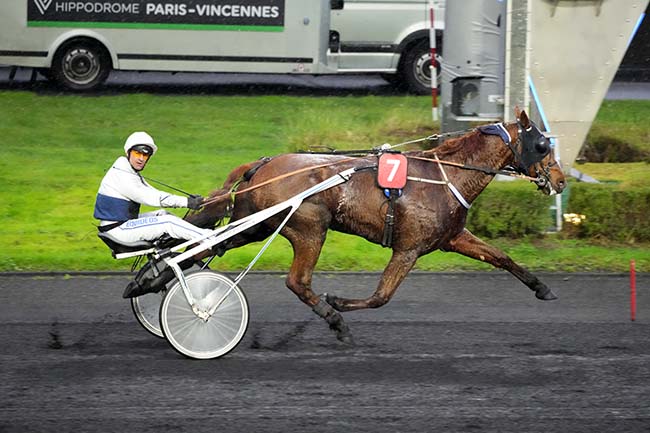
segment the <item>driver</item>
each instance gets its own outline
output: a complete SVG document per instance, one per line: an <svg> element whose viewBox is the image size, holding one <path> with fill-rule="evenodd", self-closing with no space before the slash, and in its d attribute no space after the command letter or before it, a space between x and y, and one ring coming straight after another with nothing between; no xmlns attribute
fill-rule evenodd
<svg viewBox="0 0 650 433"><path fill-rule="evenodd" d="M199 195L192 195L185 197L174 195L155 189L144 180L140 173L157 150L153 138L145 132L133 132L127 139L124 146L125 156L121 156L115 161L102 180L97 194L93 216L100 221L98 228L100 232L106 232L121 243L129 243L139 241L154 241L166 234L176 239L187 240L212 234L211 230L200 228L162 209L147 213L139 214L140 205L168 208L186 207L193 210L201 209L203 197ZM145 293L139 273L134 282L138 287L125 291L124 297L138 296Z"/></svg>

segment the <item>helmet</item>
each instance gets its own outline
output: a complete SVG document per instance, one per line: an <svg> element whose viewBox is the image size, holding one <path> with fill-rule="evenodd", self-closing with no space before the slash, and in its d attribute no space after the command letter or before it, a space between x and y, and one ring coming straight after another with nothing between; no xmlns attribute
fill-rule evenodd
<svg viewBox="0 0 650 433"><path fill-rule="evenodd" d="M151 155L155 154L157 147L152 137L145 132L139 131L131 134L127 139L125 143L124 148L126 155L133 148L139 145L147 146L151 148Z"/></svg>

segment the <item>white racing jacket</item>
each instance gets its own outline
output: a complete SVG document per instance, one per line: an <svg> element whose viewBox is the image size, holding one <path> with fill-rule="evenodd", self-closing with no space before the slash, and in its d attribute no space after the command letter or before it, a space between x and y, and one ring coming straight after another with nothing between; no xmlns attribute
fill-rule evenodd
<svg viewBox="0 0 650 433"><path fill-rule="evenodd" d="M187 207L188 201L186 197L173 195L156 189L149 185L140 174L133 169L125 156L117 158L102 180L97 195L94 211L94 218L101 220L102 224L121 222L137 218L141 204L156 207Z"/></svg>

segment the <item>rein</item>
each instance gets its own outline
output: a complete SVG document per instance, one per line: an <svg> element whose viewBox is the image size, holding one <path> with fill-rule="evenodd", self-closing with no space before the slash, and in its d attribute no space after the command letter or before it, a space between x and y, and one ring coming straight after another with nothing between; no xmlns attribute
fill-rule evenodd
<svg viewBox="0 0 650 433"><path fill-rule="evenodd" d="M153 179L149 177L142 176L144 179L149 181L160 185L180 193L188 196L188 197L193 194L191 194L185 191L160 181Z"/></svg>
<svg viewBox="0 0 650 433"><path fill-rule="evenodd" d="M233 198L237 195L254 190L261 187L294 175L307 171L330 166L358 159L355 157L351 157L339 161L307 167L277 176L255 185L236 191L233 188L240 184L236 181L231 190L226 193L205 199L203 203L204 206L210 204L221 201L225 198Z"/></svg>
<svg viewBox="0 0 650 433"><path fill-rule="evenodd" d="M374 149L387 150L405 145L410 144L426 141L434 142L435 141L440 141L440 139L456 137L463 136L474 129L469 129L467 130L463 130L431 135L423 138L412 140L400 143L395 145L391 145L387 143L381 146L373 148Z"/></svg>
<svg viewBox="0 0 650 433"><path fill-rule="evenodd" d="M317 154L321 153L326 154L352 155L363 156L370 154L376 154L402 146L422 142L434 142L442 139L462 136L476 129L475 128L457 131L439 134L435 134L425 137L408 141L393 145L386 143L380 146L376 146L370 149L362 150L336 151L338 150L325 146L317 146L312 148L322 148L327 150L327 152L316 152L310 151L304 152L310 154ZM497 170L486 167L482 167L448 161L440 160L434 155L435 159L405 155L408 158L432 162L456 167L469 170L479 171L487 174L507 176L526 180L536 183L540 183L541 177L533 177L520 173L509 170ZM517 153L510 143L505 143L513 153L517 160Z"/></svg>
<svg viewBox="0 0 650 433"><path fill-rule="evenodd" d="M508 170L497 170L485 167L473 166L473 165L458 163L450 161L440 160L436 157L432 159L432 158L419 157L415 156L408 156L407 154L407 158L421 160L431 162L435 162L441 164L452 166L464 169L483 172L487 174L498 175L496 174L527 180L532 182L536 182L540 179L537 177L533 177Z"/></svg>
<svg viewBox="0 0 650 433"><path fill-rule="evenodd" d="M418 139L407 141L393 145L387 143L367 149L347 150L339 150L326 146L310 146L308 150L300 153L315 154L323 154L346 155L364 156L372 154L376 154L402 146L422 142L435 142L445 138L458 137L464 135L472 129L468 130L463 130L439 134L434 134ZM313 151L310 149L323 149L326 151Z"/></svg>
<svg viewBox="0 0 650 433"><path fill-rule="evenodd" d="M112 169L126 173L130 175L134 175L140 178L150 182L155 183L175 191L188 196L193 195L179 188L177 188L163 182L157 180L143 175L139 172L133 173L115 166L112 166Z"/></svg>
<svg viewBox="0 0 650 433"><path fill-rule="evenodd" d="M352 161L360 157L379 153L402 146L426 141L431 142L446 138L462 136L475 129L473 128L468 130L464 130L432 135L418 139L408 141L393 145L386 143L380 146L376 146L369 150L356 150L340 151L327 147L320 147L328 152L319 152L307 151L302 153L312 154L354 155L348 158L339 161L306 167L274 177L258 184L239 190L234 190L240 183L240 181L235 182L227 193L204 199L203 206L208 205L230 197L233 201L235 196L304 172L343 163ZM433 158L404 155L408 158L437 163L440 167L445 181L437 181L413 177L409 177L410 180L427 183L448 185L456 198L466 207L470 206L462 197L458 191L448 180L446 174L440 165L446 165L468 170L478 171L493 175L502 175L527 180L539 184L543 179L539 177L533 177L507 170L498 170L449 161L441 160L435 154ZM514 152L513 148L507 143L509 148Z"/></svg>

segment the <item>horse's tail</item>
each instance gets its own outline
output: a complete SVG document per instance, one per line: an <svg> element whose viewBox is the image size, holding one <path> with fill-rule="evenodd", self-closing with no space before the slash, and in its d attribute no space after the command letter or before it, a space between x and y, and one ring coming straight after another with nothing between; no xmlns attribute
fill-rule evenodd
<svg viewBox="0 0 650 433"><path fill-rule="evenodd" d="M185 219L193 224L203 228L212 228L219 224L224 218L229 217L232 209L234 198L234 193L241 183L249 181L256 171L263 165L270 161L270 158L263 158L263 159L241 165L233 170L227 177L222 187L211 192L205 200L205 204L201 210L197 212L192 212L187 215Z"/></svg>

